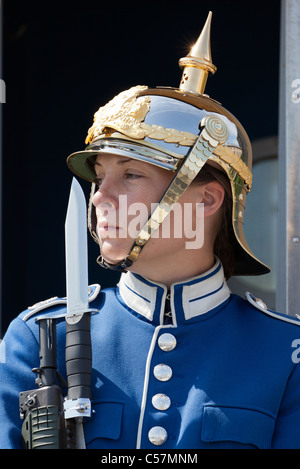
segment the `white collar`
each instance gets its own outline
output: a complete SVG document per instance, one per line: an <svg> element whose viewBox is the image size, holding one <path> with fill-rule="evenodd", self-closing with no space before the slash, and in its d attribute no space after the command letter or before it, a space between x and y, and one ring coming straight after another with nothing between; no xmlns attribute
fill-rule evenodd
<svg viewBox="0 0 300 469"><path fill-rule="evenodd" d="M182 321L187 321L191 319L207 313L220 306L230 297L230 291L225 280L223 268L221 262L217 259L213 268L203 274L185 281L172 284L170 290L171 311L174 325ZM152 281L133 273L128 272L122 274L118 286L121 297L125 304L136 313L157 324L163 324L166 297L168 292L166 286Z"/></svg>

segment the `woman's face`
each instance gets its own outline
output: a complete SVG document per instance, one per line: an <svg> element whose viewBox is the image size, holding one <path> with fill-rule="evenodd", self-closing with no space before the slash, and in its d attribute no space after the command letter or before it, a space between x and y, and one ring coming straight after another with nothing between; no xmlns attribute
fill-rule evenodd
<svg viewBox="0 0 300 469"><path fill-rule="evenodd" d="M164 193L174 176L172 172L144 162L116 155L98 155L95 166L97 188L92 201L96 211L97 223L97 233L99 238L101 253L105 260L114 264L124 259L129 253L134 241L153 209ZM177 215L176 223L178 228L175 234L176 228L170 221L175 215L170 213L169 220L164 221L156 234L147 242L134 266L133 270L143 262L152 262L156 258L158 262L163 262L174 256L174 251L184 248L184 236L179 225L184 218ZM194 196L190 197L193 191L190 187L181 198L181 202L191 202ZM168 227L164 231L164 226L168 223ZM159 235L164 232L164 236Z"/></svg>

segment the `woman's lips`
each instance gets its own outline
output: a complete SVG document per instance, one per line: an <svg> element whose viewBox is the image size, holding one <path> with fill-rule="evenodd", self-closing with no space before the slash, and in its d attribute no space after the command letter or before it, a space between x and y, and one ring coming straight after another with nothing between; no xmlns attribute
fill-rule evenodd
<svg viewBox="0 0 300 469"><path fill-rule="evenodd" d="M110 234L117 233L122 229L118 226L117 226L110 224L107 222L99 222L97 226L99 235L100 234L106 234L104 235Z"/></svg>

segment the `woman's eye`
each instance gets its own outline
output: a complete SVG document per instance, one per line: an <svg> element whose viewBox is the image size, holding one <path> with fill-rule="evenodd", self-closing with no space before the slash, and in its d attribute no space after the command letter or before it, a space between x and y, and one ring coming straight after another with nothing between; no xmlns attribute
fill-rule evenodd
<svg viewBox="0 0 300 469"><path fill-rule="evenodd" d="M134 180L142 177L142 174L141 174L134 172L128 172L123 175L118 176L121 177L119 178L124 177L125 180ZM98 191L104 180L105 176L97 176L94 180L93 182L94 182Z"/></svg>
<svg viewBox="0 0 300 469"><path fill-rule="evenodd" d="M136 179L142 177L142 175L141 174L133 173L129 173L129 172L125 174L125 177L128 179Z"/></svg>

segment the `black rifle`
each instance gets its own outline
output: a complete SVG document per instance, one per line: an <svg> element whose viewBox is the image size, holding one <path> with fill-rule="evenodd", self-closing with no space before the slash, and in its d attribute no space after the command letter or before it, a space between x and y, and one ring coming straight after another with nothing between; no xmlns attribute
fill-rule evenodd
<svg viewBox="0 0 300 469"><path fill-rule="evenodd" d="M25 448L55 449L60 448L84 448L83 419L91 416L91 385L92 359L90 325L91 314L99 311L89 308L88 295L86 236L86 228L84 224L86 219L86 207L84 194L78 183L74 177L72 184L66 222L66 261L68 302L67 315L60 315L55 317L46 317L42 316L36 320L39 324L40 346L40 367L32 370L39 375L36 381L38 389L20 393L20 414L24 421L22 428L22 437ZM66 363L67 383L63 383L57 371L56 346L56 319L64 317L66 321ZM62 388L67 385L68 389L67 397L63 402ZM79 235L74 239L74 233ZM86 298L83 292L86 288ZM73 276L74 270L78 275Z"/></svg>
<svg viewBox="0 0 300 469"><path fill-rule="evenodd" d="M22 439L23 447L27 449L53 449L66 448L68 444L67 433L63 410L63 404L62 389L66 384L64 380L57 371L56 342L56 320L48 317L41 317L36 320L39 322L39 332L40 342L39 346L40 360L40 366L31 370L39 375L35 381L39 388L19 393L19 397L20 417L25 420L22 425Z"/></svg>
<svg viewBox="0 0 300 469"><path fill-rule="evenodd" d="M66 321L66 367L68 384L57 371L56 336L56 318L42 317L37 318L39 325L39 342L40 366L31 370L38 375L36 382L38 389L21 392L19 398L20 417L24 420L22 427L22 439L23 447L29 449L46 449L83 448L84 440L82 429L82 421L84 417L90 417L91 411L91 380L92 362L90 330L90 312L82 315L81 319L73 324ZM63 397L63 389L68 385L68 395L64 401Z"/></svg>

